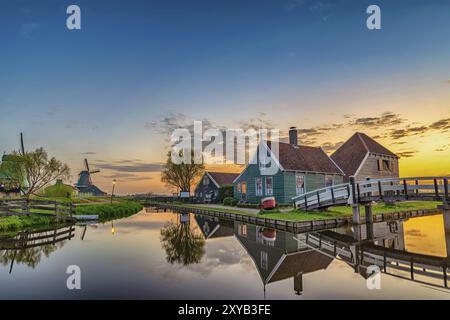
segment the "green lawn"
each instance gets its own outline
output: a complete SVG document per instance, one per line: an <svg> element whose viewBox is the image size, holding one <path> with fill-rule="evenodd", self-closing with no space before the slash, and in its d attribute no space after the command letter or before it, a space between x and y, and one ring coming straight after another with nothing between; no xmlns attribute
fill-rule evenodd
<svg viewBox="0 0 450 320"><path fill-rule="evenodd" d="M30 216L14 216L0 217L0 231L21 229L37 225L48 225L54 222L55 220L54 218L37 215L32 215Z"/></svg>
<svg viewBox="0 0 450 320"><path fill-rule="evenodd" d="M201 205L177 203L175 205L186 208L194 208L207 210L209 211L222 212L255 216L292 221L305 221L325 219L349 216L352 214L352 209L348 206L338 206L329 208L328 211L314 212L308 212L301 210L294 209L289 211L271 213L257 214L246 212L237 207L221 208L214 208L207 206ZM433 201L413 201L409 202L400 202L393 205L387 205L383 203L378 203L373 205L373 213L378 214L404 211L428 209L436 209L441 202ZM361 214L364 214L364 208L361 206Z"/></svg>

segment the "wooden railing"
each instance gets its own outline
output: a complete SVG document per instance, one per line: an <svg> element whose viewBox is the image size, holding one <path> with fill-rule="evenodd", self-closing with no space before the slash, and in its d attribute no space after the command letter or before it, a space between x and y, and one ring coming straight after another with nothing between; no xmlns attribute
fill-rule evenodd
<svg viewBox="0 0 450 320"><path fill-rule="evenodd" d="M358 182L355 184L356 192L355 194L356 198L354 202L358 203L372 201L405 200L420 200L443 201L450 201L448 177L412 177L408 178L380 179L374 180L370 180L362 182Z"/></svg>
<svg viewBox="0 0 450 320"><path fill-rule="evenodd" d="M4 199L0 201L0 215L15 215L19 214L26 215L32 214L45 215L49 215L60 218L67 217L72 217L74 210L74 206L70 203L60 203L62 202L44 200L34 199L26 200L28 199Z"/></svg>
<svg viewBox="0 0 450 320"><path fill-rule="evenodd" d="M306 210L310 210L328 206L336 205L341 204L347 204L349 197L350 199L351 194L350 183L344 183L346 184L341 184L323 188L314 190L301 195L297 196L293 198L295 208L301 208Z"/></svg>
<svg viewBox="0 0 450 320"><path fill-rule="evenodd" d="M450 177L411 177L407 178L398 178L372 179L365 181L354 182L332 186L311 191L293 198L295 208L310 210L325 208L330 206L337 205L364 203L375 201L404 201L408 200L437 201L450 202L449 189L449 181Z"/></svg>

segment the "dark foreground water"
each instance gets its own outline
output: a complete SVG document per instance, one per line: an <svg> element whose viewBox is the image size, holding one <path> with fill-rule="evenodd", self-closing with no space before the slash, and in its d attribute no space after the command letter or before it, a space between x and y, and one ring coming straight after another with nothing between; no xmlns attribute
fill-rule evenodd
<svg viewBox="0 0 450 320"><path fill-rule="evenodd" d="M445 288L444 271L448 258L450 234L446 230L442 214L399 221L378 223L370 227L364 225L355 229L349 227L306 234L295 234L232 221L224 221L209 217L168 213L142 212L131 217L99 225L75 226L18 235L0 235L0 299L30 298L39 299L98 299L103 298L126 299L287 299L389 299L393 298L450 299L450 290ZM68 276L66 270L69 265L78 265L81 271L81 290L68 290L66 283ZM370 265L378 265L382 271L380 281L368 277ZM411 261L413 261L413 275L411 276ZM367 289L378 285L380 289Z"/></svg>

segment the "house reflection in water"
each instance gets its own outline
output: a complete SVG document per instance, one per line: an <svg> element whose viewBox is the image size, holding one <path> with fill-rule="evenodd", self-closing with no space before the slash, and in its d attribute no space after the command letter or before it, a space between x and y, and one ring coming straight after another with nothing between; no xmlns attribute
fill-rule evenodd
<svg viewBox="0 0 450 320"><path fill-rule="evenodd" d="M268 284L287 279L292 277L295 292L300 295L303 291L303 275L309 273L324 269L326 269L333 259L319 252L313 250L295 240L295 235L287 232L236 222L235 225L235 231L236 237L248 253L253 260L258 271L265 288Z"/></svg>
<svg viewBox="0 0 450 320"><path fill-rule="evenodd" d="M219 220L219 218L200 215L195 215L195 220L203 235L206 240L208 239L225 237L234 236L234 222L230 220Z"/></svg>
<svg viewBox="0 0 450 320"><path fill-rule="evenodd" d="M196 215L195 219L202 232L205 239L235 236L252 259L263 283L265 291L267 285L279 281L292 278L294 292L300 295L303 291L303 275L326 269L336 259L345 262L364 278L370 276L367 272L369 266L377 264L384 273L441 287L447 287L447 272L449 264L450 232L450 217L446 218L440 214L401 220L394 220L313 232L296 234L241 222Z"/></svg>

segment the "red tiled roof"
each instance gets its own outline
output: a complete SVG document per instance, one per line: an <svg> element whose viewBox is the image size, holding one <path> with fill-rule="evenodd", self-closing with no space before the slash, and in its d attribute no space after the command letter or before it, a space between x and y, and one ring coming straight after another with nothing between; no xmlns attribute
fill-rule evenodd
<svg viewBox="0 0 450 320"><path fill-rule="evenodd" d="M348 176L354 175L368 152L373 153L390 156L399 158L393 153L377 142L365 134L357 132L331 155L331 157L345 173Z"/></svg>
<svg viewBox="0 0 450 320"><path fill-rule="evenodd" d="M232 185L234 180L234 179L239 175L235 173L215 172L208 172L210 171L206 172L211 176L214 181L220 186L228 185Z"/></svg>
<svg viewBox="0 0 450 320"><path fill-rule="evenodd" d="M320 147L301 146L296 146L286 143L279 142L279 161L284 170L302 171L339 174L343 174L339 168ZM267 143L270 149L271 142L269 140Z"/></svg>

